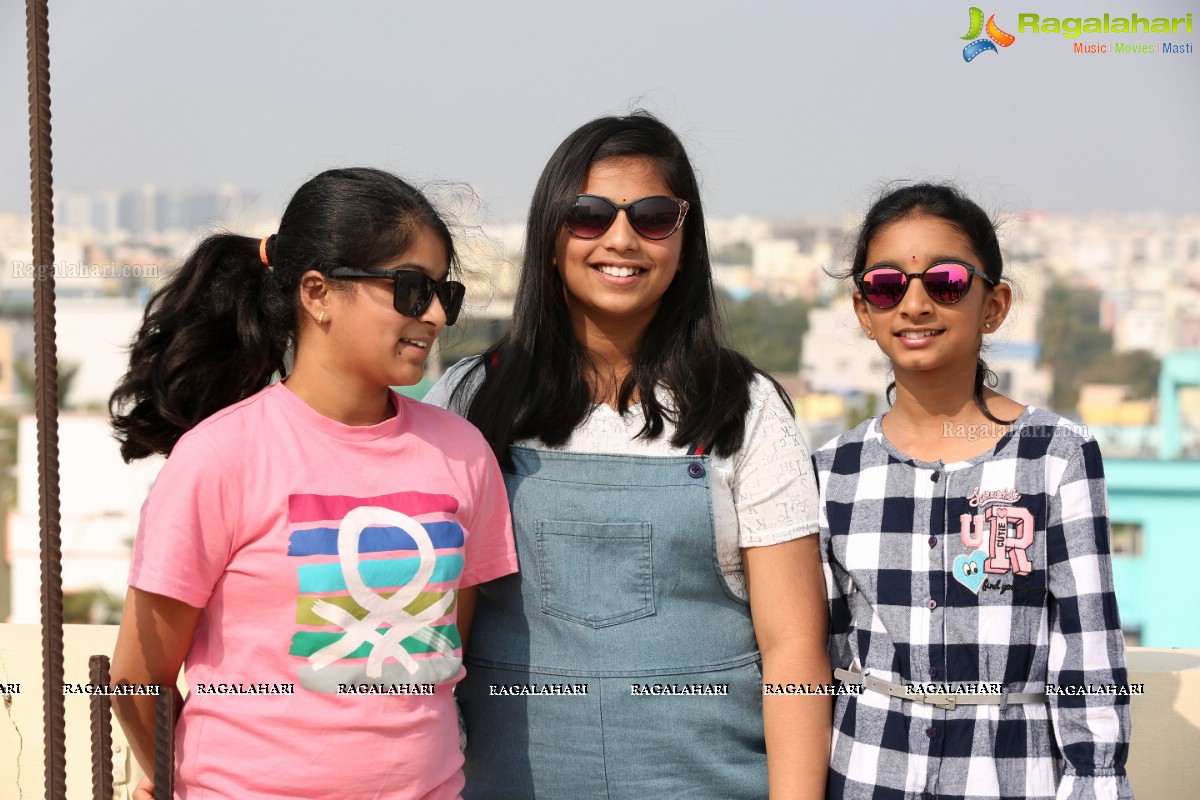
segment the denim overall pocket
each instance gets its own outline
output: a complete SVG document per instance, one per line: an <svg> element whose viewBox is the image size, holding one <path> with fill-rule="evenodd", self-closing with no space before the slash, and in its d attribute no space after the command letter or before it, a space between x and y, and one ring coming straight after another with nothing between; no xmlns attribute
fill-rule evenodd
<svg viewBox="0 0 1200 800"><path fill-rule="evenodd" d="M594 628L602 628L654 615L651 525L646 522L624 523L592 523L550 520L537 520L535 533L540 584L540 608L545 613Z"/></svg>

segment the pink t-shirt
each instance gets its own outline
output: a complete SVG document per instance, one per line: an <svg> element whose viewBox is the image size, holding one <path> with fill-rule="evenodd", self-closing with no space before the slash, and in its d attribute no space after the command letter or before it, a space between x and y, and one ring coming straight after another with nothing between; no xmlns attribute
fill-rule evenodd
<svg viewBox="0 0 1200 800"><path fill-rule="evenodd" d="M397 415L373 427L348 427L320 415L280 383L210 417L179 440L143 507L129 584L203 609L184 668L190 689L176 734L177 798L318 798L398 800L457 798L464 783L452 686L463 676L454 604L457 590L517 571L505 486L490 450L476 429L454 414L395 395Z"/></svg>

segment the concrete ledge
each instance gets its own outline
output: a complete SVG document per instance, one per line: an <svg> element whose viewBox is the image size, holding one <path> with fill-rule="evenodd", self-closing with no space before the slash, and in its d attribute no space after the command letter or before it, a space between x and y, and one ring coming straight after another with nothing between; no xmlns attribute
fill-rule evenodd
<svg viewBox="0 0 1200 800"><path fill-rule="evenodd" d="M1127 769L1137 800L1178 800L1200 796L1200 651L1138 648L1131 648L1126 656L1130 683L1145 683L1145 695L1133 697L1131 705L1133 732Z"/></svg>
<svg viewBox="0 0 1200 800"><path fill-rule="evenodd" d="M0 798L41 798L46 796L45 787L41 625L0 625L0 684L19 684L19 694L7 691L3 698L5 708L0 726ZM65 697L66 743L67 758L66 775L68 800L87 800L91 797L90 704L88 696L70 695ZM64 630L64 680L68 683L89 683L88 660L92 655L112 655L118 627L114 625L65 625ZM136 765L119 725L113 721L115 799L128 800L136 783L132 781Z"/></svg>

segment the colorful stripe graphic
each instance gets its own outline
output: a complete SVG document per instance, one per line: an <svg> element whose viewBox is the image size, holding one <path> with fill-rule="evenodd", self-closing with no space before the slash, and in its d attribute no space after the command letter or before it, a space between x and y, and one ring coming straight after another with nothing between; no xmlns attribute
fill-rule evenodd
<svg viewBox="0 0 1200 800"><path fill-rule="evenodd" d="M366 560L358 562L358 571L366 587L375 588L401 587L409 584L417 574L423 560L415 558ZM305 594L318 594L345 591L348 589L341 563L305 565L298 568L299 590ZM463 558L459 555L438 556L429 583L439 583L456 579L462 574Z"/></svg>
<svg viewBox="0 0 1200 800"><path fill-rule="evenodd" d="M338 553L338 528L323 527L293 531L289 538L288 556L334 555ZM413 551L418 549L417 543L409 534L397 527L371 527L362 531L359 538L358 549L360 553L398 550ZM422 527L426 530L435 549L460 548L465 543L461 526L454 521L423 523Z"/></svg>
<svg viewBox="0 0 1200 800"><path fill-rule="evenodd" d="M295 625L288 654L305 659L298 675L303 686L312 691L335 693L348 674L356 679L375 680L384 674L451 678L461 670L460 641L453 617L456 605L455 585L463 571L465 534L459 523L444 518L460 508L457 499L450 495L415 492L399 492L372 497L302 494L289 496L288 557L296 559L299 596L296 603ZM416 517L435 516L424 522Z"/></svg>
<svg viewBox="0 0 1200 800"><path fill-rule="evenodd" d="M375 497L359 498L344 496L327 496L304 494L290 495L288 516L290 524L342 519L351 511L365 506L389 509L411 517L438 512L457 513L459 502L450 495L415 492L399 492Z"/></svg>
<svg viewBox="0 0 1200 800"><path fill-rule="evenodd" d="M296 632L293 637L289 654L306 657L342 639L344 634L320 632ZM412 654L438 653L439 648L416 637L407 637L401 643L405 650ZM430 626L425 629L449 641L454 649L462 645L455 625ZM364 643L344 658L366 658L370 653L373 645ZM389 629L381 628L376 631L382 636Z"/></svg>
<svg viewBox="0 0 1200 800"><path fill-rule="evenodd" d="M333 596L322 598L302 596L296 600L296 624L311 626L329 626L334 624L315 613L313 608L316 603L322 601L343 609L356 619L362 620L370 613L349 596ZM446 596L447 592L422 592L417 598L402 609L408 614L415 615L427 609ZM446 613L451 614L456 606L456 598L452 597ZM386 599L391 597L394 593L382 593L380 597Z"/></svg>

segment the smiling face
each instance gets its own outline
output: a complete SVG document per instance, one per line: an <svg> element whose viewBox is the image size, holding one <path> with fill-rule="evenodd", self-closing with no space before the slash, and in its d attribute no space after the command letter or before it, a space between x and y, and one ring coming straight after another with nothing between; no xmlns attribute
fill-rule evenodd
<svg viewBox="0 0 1200 800"><path fill-rule="evenodd" d="M891 359L898 383L910 372L944 371L952 375L960 374L968 381L973 380L982 334L996 331L1007 311L1012 294L1004 283L990 290L986 281L974 276L966 294L959 302L950 305L940 304L931 299L922 281L910 279L910 285L898 304L890 309L878 309L866 303L857 291L854 297L855 310L863 330L879 344L881 350ZM902 218L879 229L867 247L866 267L888 266L897 268L910 276L922 272L932 264L945 261L957 261L978 267L981 261L963 232L948 222L936 217L919 214Z"/></svg>
<svg viewBox="0 0 1200 800"><path fill-rule="evenodd" d="M395 310L393 303L393 281L388 278L353 279L350 292L331 292L329 336L336 356L337 369L347 382L373 387L414 385L423 378L425 362L434 342L445 325L446 317L440 301L436 298L419 317L406 317ZM440 238L423 227L417 232L409 249L378 268L385 269L410 269L420 271L437 280L445 279L449 269L448 253Z"/></svg>
<svg viewBox="0 0 1200 800"><path fill-rule="evenodd" d="M564 225L558 234L555 263L563 283L565 298L577 337L586 342L589 328L605 330L617 325L626 333L642 334L656 314L664 294L679 270L683 238L682 226L666 239L654 241L641 237L630 225L625 211L620 211L608 230L595 239L581 239L570 234ZM579 189L580 193L597 195L617 204L627 204L648 196L676 194L665 182L652 161L641 157L622 157L602 160L592 165Z"/></svg>

